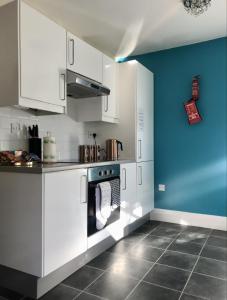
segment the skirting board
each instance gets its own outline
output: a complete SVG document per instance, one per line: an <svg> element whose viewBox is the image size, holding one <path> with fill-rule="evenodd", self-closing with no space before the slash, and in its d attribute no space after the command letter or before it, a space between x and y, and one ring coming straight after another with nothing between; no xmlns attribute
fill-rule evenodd
<svg viewBox="0 0 227 300"><path fill-rule="evenodd" d="M176 211L161 209L154 209L151 213L151 220L155 220L160 221L174 223L186 225L202 227L221 230L227 231L227 217L216 216L210 215L191 213L186 212Z"/></svg>

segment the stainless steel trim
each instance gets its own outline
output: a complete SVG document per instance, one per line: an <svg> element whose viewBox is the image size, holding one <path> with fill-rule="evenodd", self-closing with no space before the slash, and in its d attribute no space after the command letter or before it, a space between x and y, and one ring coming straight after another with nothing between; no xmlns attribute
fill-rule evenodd
<svg viewBox="0 0 227 300"><path fill-rule="evenodd" d="M126 168L123 168L122 170L122 174L124 178L124 188L123 186L122 190L127 190L127 172Z"/></svg>
<svg viewBox="0 0 227 300"><path fill-rule="evenodd" d="M120 177L120 165L118 164L114 164L116 165L108 165L96 167L90 168L88 170L88 182L99 181L109 179L116 177Z"/></svg>
<svg viewBox="0 0 227 300"><path fill-rule="evenodd" d="M107 95L105 99L105 105L106 103L104 111L107 112L109 108L109 99Z"/></svg>
<svg viewBox="0 0 227 300"><path fill-rule="evenodd" d="M87 175L82 175L80 179L80 190L83 191L85 192L81 192L80 193L80 203L87 203ZM83 186L83 182L85 183L85 187ZM82 193L83 193L84 197L82 197Z"/></svg>
<svg viewBox="0 0 227 300"><path fill-rule="evenodd" d="M138 185L142 185L143 183L142 169L142 166L138 166L138 168L140 171L139 175L140 173L140 178L138 179L141 179L137 181L139 181Z"/></svg>
<svg viewBox="0 0 227 300"><path fill-rule="evenodd" d="M70 66L71 65L74 65L75 61L74 50L75 52L75 44L74 39L71 38L69 41L69 44L70 42L72 46L71 50L72 54L72 62L69 61Z"/></svg>
<svg viewBox="0 0 227 300"><path fill-rule="evenodd" d="M139 148L139 154L138 158L141 159L142 159L142 140L140 139L138 140L139 146L138 144Z"/></svg>
<svg viewBox="0 0 227 300"><path fill-rule="evenodd" d="M81 75L70 70L67 70L67 96L77 99L95 97L106 96L110 94L110 89L100 83Z"/></svg>
<svg viewBox="0 0 227 300"><path fill-rule="evenodd" d="M63 72L61 75L60 73L60 79L62 76L64 83L64 87L63 92L64 90L64 95L62 98L61 93L61 86L60 89L60 100L64 101L66 98L65 99L66 93L66 76Z"/></svg>

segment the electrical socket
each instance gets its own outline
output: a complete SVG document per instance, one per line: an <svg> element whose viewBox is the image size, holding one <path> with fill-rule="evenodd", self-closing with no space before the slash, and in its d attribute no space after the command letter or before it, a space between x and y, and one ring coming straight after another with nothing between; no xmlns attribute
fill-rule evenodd
<svg viewBox="0 0 227 300"><path fill-rule="evenodd" d="M95 133L96 134L96 138L97 138L97 134L95 132L89 131L88 132L88 139L93 139L93 134Z"/></svg>
<svg viewBox="0 0 227 300"><path fill-rule="evenodd" d="M162 184L159 184L158 186L158 190L162 192L165 192L166 190L166 185Z"/></svg>

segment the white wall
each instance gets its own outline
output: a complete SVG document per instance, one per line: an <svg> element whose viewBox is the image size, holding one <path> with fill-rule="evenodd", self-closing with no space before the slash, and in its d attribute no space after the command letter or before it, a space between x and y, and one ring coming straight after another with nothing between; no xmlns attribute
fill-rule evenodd
<svg viewBox="0 0 227 300"><path fill-rule="evenodd" d="M78 159L78 148L79 144L92 144L93 140L88 138L88 131L96 132L96 123L79 123L73 120L73 113L71 117L64 115L54 115L36 116L29 111L19 109L12 107L6 107L4 108L0 108L0 151L7 150L27 150L28 146L27 141L27 133L26 126L38 124L40 129L40 137L45 136L47 131L49 131L56 137L57 145L57 150L59 153L61 159ZM15 125L20 124L21 129L20 132L11 133L11 126L12 122Z"/></svg>

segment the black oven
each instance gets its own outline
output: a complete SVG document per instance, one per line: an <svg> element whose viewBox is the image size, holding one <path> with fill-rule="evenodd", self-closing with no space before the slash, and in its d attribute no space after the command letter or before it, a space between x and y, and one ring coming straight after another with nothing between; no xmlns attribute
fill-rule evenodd
<svg viewBox="0 0 227 300"><path fill-rule="evenodd" d="M111 213L107 220L107 221L104 227L120 219L120 165L116 164L117 165L110 165L91 168L88 169L88 218L87 222L88 230L88 237L102 229L97 229L97 211L96 213L97 198L96 200L97 195L96 190L99 184L103 182L109 182L111 186Z"/></svg>

